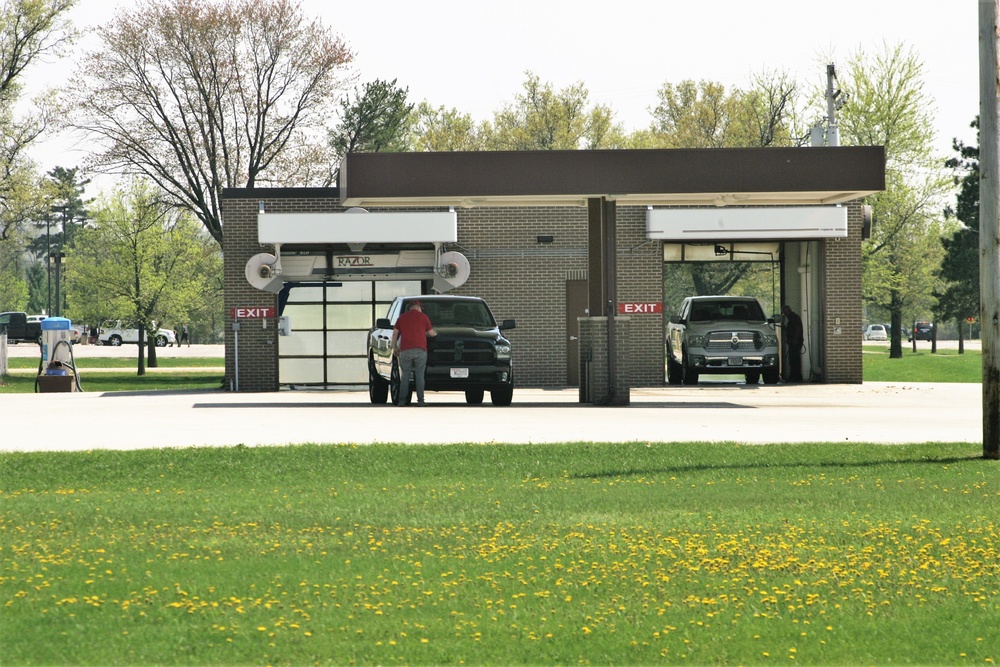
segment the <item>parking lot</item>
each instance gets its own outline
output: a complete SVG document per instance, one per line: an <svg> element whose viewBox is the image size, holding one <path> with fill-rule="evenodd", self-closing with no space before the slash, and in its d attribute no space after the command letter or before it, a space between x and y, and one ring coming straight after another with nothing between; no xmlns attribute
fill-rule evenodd
<svg viewBox="0 0 1000 667"><path fill-rule="evenodd" d="M12 394L1 397L6 425L0 449L8 451L70 450L320 443L385 443L438 444L462 442L498 443L729 441L754 444L819 441L836 443L981 442L981 386L972 384L944 384L786 385L747 387L739 384L718 383L704 386L633 389L629 406L601 407L579 404L577 390L517 389L512 407L466 406L460 394L429 394L427 407L371 406L366 391L284 391L272 393L193 392L133 393Z"/></svg>
<svg viewBox="0 0 1000 667"><path fill-rule="evenodd" d="M273 445L304 443L385 443L436 444L460 442L546 443L573 441L604 442L728 441L757 444L807 441L899 443L910 442L980 442L982 433L982 390L979 384L867 383L860 385L799 384L751 387L721 378L690 386L632 389L630 406L605 407L580 404L577 390L516 389L511 407L467 406L459 393L428 393L426 408L370 405L366 391L283 391L268 393L203 392L15 394L1 396L7 431L0 448L7 451L113 449L190 446ZM222 345L159 348L163 357L223 357ZM76 346L76 357L132 356L135 347ZM10 345L11 356L38 356L37 345ZM80 378L86 391L86 370ZM941 341L939 347L957 342Z"/></svg>

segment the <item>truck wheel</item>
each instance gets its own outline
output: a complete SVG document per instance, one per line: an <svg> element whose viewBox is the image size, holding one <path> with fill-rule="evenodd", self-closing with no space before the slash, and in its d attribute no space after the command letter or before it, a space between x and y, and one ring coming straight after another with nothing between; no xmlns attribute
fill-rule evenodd
<svg viewBox="0 0 1000 667"><path fill-rule="evenodd" d="M368 370L369 374L368 385L370 402L373 404L386 404L389 392L389 383L382 378L375 370L373 360L369 358Z"/></svg>
<svg viewBox="0 0 1000 667"><path fill-rule="evenodd" d="M699 373L685 363L681 365L682 371L682 380L684 385L695 385L698 383ZM687 359L688 357L686 351L682 351L682 359Z"/></svg>
<svg viewBox="0 0 1000 667"><path fill-rule="evenodd" d="M480 389L470 389L465 391L465 396L467 404L472 405L478 405L482 404L484 397L484 390Z"/></svg>
<svg viewBox="0 0 1000 667"><path fill-rule="evenodd" d="M777 369L766 369L763 374L763 378L764 384L769 385L773 385L778 383L779 379L779 373Z"/></svg>
<svg viewBox="0 0 1000 667"><path fill-rule="evenodd" d="M112 346L121 346L122 342L122 339L118 334L110 336L109 343Z"/></svg>
<svg viewBox="0 0 1000 667"><path fill-rule="evenodd" d="M167 338L163 335L157 335L155 339L155 343L156 347L166 347L167 343Z"/></svg>
<svg viewBox="0 0 1000 667"><path fill-rule="evenodd" d="M512 385L499 389L491 390L491 401L494 406L508 406L512 403L513 385Z"/></svg>
<svg viewBox="0 0 1000 667"><path fill-rule="evenodd" d="M760 372L750 372L745 374L746 384L751 385L758 385L760 378Z"/></svg>
<svg viewBox="0 0 1000 667"><path fill-rule="evenodd" d="M397 360L393 360L389 384L389 394L394 405L398 405L401 403L400 396L400 371ZM411 382L407 394L402 402L408 405L411 399L413 391L413 383Z"/></svg>
<svg viewBox="0 0 1000 667"><path fill-rule="evenodd" d="M683 368L680 363L676 362L668 349L667 370L667 381L669 385L680 385L683 380Z"/></svg>

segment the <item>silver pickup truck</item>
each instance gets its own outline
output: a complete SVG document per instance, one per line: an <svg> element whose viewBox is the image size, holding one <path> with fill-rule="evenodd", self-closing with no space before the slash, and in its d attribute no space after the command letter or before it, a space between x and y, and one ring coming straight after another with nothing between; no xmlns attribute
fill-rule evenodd
<svg viewBox="0 0 1000 667"><path fill-rule="evenodd" d="M743 374L748 384L757 384L762 377L765 384L776 384L779 379L779 343L774 318L767 318L760 302L755 297L727 296L699 296L685 298L678 314L669 318L666 346L668 385L697 384L700 374Z"/></svg>

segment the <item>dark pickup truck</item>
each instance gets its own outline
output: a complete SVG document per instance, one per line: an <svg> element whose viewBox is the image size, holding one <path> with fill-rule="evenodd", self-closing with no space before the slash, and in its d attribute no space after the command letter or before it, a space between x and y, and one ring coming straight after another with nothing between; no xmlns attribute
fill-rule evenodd
<svg viewBox="0 0 1000 667"><path fill-rule="evenodd" d="M515 320L506 320L498 324L488 306L481 298L445 295L423 295L396 298L390 306L387 317L378 319L368 338L369 393L372 404L385 404L390 395L394 404L399 404L400 375L397 358L393 354L390 344L395 321L406 309L408 300L419 300L438 335L428 338L428 358L425 376L425 389L429 391L464 391L467 404L481 404L486 391L490 391L491 403L500 406L511 405L514 386L511 344L500 332L516 327Z"/></svg>
<svg viewBox="0 0 1000 667"><path fill-rule="evenodd" d="M6 333L9 343L28 342L41 343L41 321L22 312L5 312L0 314L0 334Z"/></svg>

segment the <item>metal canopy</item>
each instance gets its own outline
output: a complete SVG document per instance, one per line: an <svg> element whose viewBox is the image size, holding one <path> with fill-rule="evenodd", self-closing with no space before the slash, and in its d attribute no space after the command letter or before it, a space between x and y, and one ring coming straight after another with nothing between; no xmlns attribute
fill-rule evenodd
<svg viewBox="0 0 1000 667"><path fill-rule="evenodd" d="M885 156L883 147L849 147L756 148L425 153L359 153L347 155L341 163L339 188L343 206L586 206L588 198L601 197L625 205L720 206L739 205L825 205L847 202L885 189Z"/></svg>

